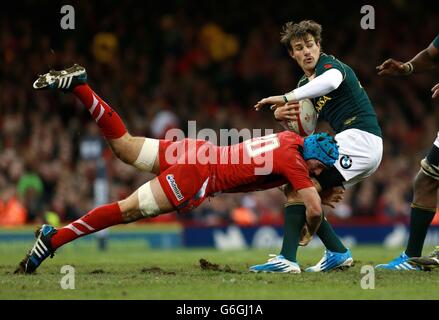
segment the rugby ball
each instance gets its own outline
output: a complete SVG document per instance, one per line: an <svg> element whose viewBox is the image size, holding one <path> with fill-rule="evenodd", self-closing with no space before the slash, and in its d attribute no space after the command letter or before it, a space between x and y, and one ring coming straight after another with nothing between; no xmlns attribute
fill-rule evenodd
<svg viewBox="0 0 439 320"><path fill-rule="evenodd" d="M285 120L284 125L287 129L296 133L304 137L313 134L315 130L317 122L318 115L311 100L309 99L299 100L299 116L297 120Z"/></svg>

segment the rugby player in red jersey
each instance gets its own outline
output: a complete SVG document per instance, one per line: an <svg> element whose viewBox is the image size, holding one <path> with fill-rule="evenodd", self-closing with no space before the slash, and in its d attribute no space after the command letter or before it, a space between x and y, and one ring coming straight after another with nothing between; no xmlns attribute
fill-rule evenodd
<svg viewBox="0 0 439 320"><path fill-rule="evenodd" d="M310 233L314 235L320 224L322 216L321 199L310 177L310 173L317 176L326 168L333 166L338 157L338 147L334 139L326 133L322 133L303 138L292 132L284 132L251 139L231 146L217 146L205 140L185 139L179 141L161 140L131 136L118 114L88 86L86 70L77 64L72 67L61 71L52 71L39 77L34 84L34 88L38 90L45 89L60 90L73 93L87 108L117 157L136 168L156 174L158 176L144 184L124 200L97 207L79 219L60 229L45 224L37 230L35 243L17 269L17 273L33 273L36 269L48 256L52 256L57 249L65 244L85 235L96 232L114 225L133 222L146 217L155 217L162 214L177 211L181 213L196 207L206 198L220 192L247 192L267 189L290 183L300 195L306 207L306 222ZM282 266L287 272L300 272L299 266L294 261Z"/></svg>

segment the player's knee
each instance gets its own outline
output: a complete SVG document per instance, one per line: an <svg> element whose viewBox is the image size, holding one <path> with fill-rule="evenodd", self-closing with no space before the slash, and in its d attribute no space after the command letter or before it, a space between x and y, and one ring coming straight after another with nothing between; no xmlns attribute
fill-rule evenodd
<svg viewBox="0 0 439 320"><path fill-rule="evenodd" d="M112 150L116 157L125 163L130 164L132 164L135 160L130 151L133 147L133 137L127 132L126 134L121 137L120 138L109 141Z"/></svg>
<svg viewBox="0 0 439 320"><path fill-rule="evenodd" d="M145 218L144 217L140 210L136 209L136 210L127 211L122 213L122 215L123 223L126 224L133 222L134 222L143 218Z"/></svg>
<svg viewBox="0 0 439 320"><path fill-rule="evenodd" d="M439 182L425 174L423 171L419 171L414 180L413 183L414 192L417 193L436 193L436 192Z"/></svg>
<svg viewBox="0 0 439 320"><path fill-rule="evenodd" d="M147 182L138 189L137 198L138 196L139 209L140 213L145 217L155 217L161 214L161 211L157 203L151 188L151 182Z"/></svg>

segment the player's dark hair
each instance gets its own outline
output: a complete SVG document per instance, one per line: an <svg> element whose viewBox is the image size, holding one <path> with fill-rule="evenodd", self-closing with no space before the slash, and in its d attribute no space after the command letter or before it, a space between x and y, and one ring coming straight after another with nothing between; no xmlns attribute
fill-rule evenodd
<svg viewBox="0 0 439 320"><path fill-rule="evenodd" d="M285 45L288 51L292 51L291 42L292 39L306 39L307 34L311 34L313 36L316 43L321 43L322 39L321 34L322 30L322 26L316 22L312 20L304 20L298 23L295 23L291 21L286 23L283 27L281 33L281 38L280 42Z"/></svg>

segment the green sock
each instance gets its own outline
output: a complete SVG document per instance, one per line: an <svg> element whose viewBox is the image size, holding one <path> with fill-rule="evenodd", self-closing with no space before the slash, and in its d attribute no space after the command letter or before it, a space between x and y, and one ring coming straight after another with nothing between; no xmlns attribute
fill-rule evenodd
<svg viewBox="0 0 439 320"><path fill-rule="evenodd" d="M410 257L418 257L422 256L422 250L425 238L429 227L435 215L435 211L430 210L423 208L415 207L411 207L410 231L409 238L406 251L404 252Z"/></svg>
<svg viewBox="0 0 439 320"><path fill-rule="evenodd" d="M285 207L284 232L283 242L282 246L281 253L285 258L291 261L296 262L296 257L300 239L301 231L306 221L306 209L304 205L300 204L293 204Z"/></svg>
<svg viewBox="0 0 439 320"><path fill-rule="evenodd" d="M318 230L317 229L317 234L327 249L333 252L342 253L346 253L347 249L343 244L337 235L334 230L325 217L322 221L320 226Z"/></svg>

